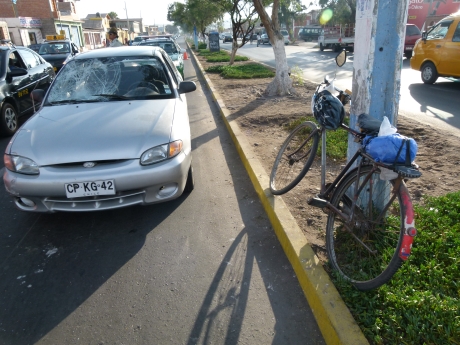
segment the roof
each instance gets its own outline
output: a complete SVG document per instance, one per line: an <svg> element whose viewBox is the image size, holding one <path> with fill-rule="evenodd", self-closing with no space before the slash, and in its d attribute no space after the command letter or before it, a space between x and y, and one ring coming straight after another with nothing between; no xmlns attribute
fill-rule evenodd
<svg viewBox="0 0 460 345"><path fill-rule="evenodd" d="M84 59L95 58L112 57L116 56L120 57L125 56L155 56L160 48L155 46L124 46L120 47L112 47L92 50L76 55L73 59Z"/></svg>

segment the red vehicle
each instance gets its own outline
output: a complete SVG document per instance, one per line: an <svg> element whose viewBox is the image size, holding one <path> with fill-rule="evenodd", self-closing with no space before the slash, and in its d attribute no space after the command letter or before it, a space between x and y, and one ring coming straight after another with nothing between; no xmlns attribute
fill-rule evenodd
<svg viewBox="0 0 460 345"><path fill-rule="evenodd" d="M409 60L412 56L412 52L415 44L417 40L421 38L421 33L419 29L416 25L412 24L406 24L405 42L404 45L404 56Z"/></svg>

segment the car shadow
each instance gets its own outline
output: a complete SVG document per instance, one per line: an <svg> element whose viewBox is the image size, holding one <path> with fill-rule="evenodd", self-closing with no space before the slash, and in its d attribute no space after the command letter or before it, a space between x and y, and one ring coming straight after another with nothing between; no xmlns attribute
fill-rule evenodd
<svg viewBox="0 0 460 345"><path fill-rule="evenodd" d="M0 290L3 294L0 298L0 339L3 344L32 344L37 342L62 322L94 294L112 277L130 262L145 244L147 235L155 235L156 228L185 200L184 196L170 202L149 206L135 206L118 210L84 213L65 213L47 214L25 213L14 209L13 203L3 208L2 214L8 214L12 221L8 224L4 218L2 223L2 254L0 258ZM4 193L3 182L0 186Z"/></svg>

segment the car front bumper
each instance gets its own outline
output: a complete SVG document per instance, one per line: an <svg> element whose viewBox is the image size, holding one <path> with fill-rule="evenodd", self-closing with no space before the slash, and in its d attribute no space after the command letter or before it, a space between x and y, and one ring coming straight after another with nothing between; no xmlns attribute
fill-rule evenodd
<svg viewBox="0 0 460 345"><path fill-rule="evenodd" d="M6 169L3 177L6 190L13 198L17 207L23 211L44 212L68 211L73 212L106 210L119 208L137 204L144 205L168 201L179 197L183 192L186 183L188 171L191 165L191 152L187 155L183 152L169 160L148 166L141 166L138 159L121 161L110 163L101 163L90 169L85 168L81 165L68 167L64 166L40 167L40 175L26 175L13 172ZM113 180L117 194L75 198L66 198L65 183L98 181Z"/></svg>

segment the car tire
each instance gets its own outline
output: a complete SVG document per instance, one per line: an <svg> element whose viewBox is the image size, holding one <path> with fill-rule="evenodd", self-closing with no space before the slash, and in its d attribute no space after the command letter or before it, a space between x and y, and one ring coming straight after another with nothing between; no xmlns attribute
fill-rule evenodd
<svg viewBox="0 0 460 345"><path fill-rule="evenodd" d="M434 64L431 62L427 62L422 66L421 71L421 78L424 84L432 84L436 81L438 77L438 73L436 68Z"/></svg>
<svg viewBox="0 0 460 345"><path fill-rule="evenodd" d="M9 103L4 103L4 104L1 110L0 119L0 134L7 136L11 136L17 131L18 127L18 114L15 108Z"/></svg>
<svg viewBox="0 0 460 345"><path fill-rule="evenodd" d="M412 56L412 51L407 51L405 52L404 53L405 57L408 59L410 59Z"/></svg>
<svg viewBox="0 0 460 345"><path fill-rule="evenodd" d="M189 193L193 191L194 187L194 184L193 169L191 165L188 172L186 184L184 190L185 193Z"/></svg>

